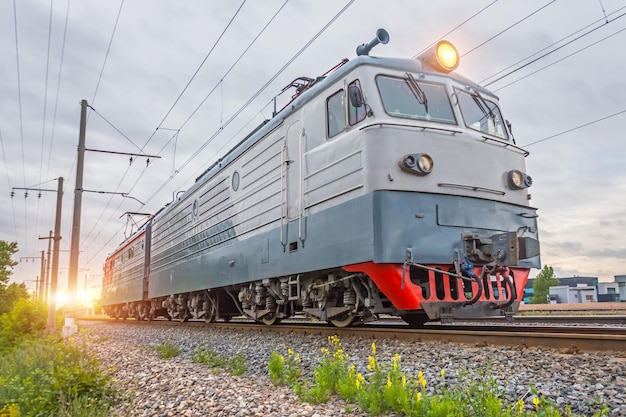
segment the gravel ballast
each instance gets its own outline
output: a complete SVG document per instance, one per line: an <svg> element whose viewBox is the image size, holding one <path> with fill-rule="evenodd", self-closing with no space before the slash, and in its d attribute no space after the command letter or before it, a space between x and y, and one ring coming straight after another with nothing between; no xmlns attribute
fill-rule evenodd
<svg viewBox="0 0 626 417"><path fill-rule="evenodd" d="M104 366L110 369L118 387L129 399L118 407L120 415L147 416L283 416L289 417L367 416L356 408L335 397L325 404L313 405L301 403L290 388L273 386L269 379L267 366L272 350L286 355L288 348L301 354L303 374L309 374L321 358L320 348L329 346L326 336L252 332L184 326L157 326L81 321L81 331L75 339L86 344ZM610 416L626 416L626 353L582 353L570 354L550 349L463 345L434 342L415 342L400 340L376 340L377 356L380 362L390 362L395 353L400 355L402 371L413 377L422 370L430 387L441 381L440 370L445 370L446 384L463 383L486 372L496 378L509 400L524 399L528 405L532 405L531 386L563 407L568 404L576 415L591 416L601 402L610 406ZM240 354L246 358L248 370L242 377L230 376L227 370L218 370L192 362L191 358L198 348L208 348L227 358ZM341 340L343 348L358 371L366 373L367 357L371 352L372 339L349 337ZM170 342L181 349L180 355L171 359L160 359L154 347ZM465 374L459 382L460 372Z"/></svg>

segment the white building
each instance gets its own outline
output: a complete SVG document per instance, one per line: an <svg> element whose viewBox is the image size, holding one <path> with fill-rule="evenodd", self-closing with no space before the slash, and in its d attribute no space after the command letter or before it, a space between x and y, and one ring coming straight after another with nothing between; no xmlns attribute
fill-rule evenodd
<svg viewBox="0 0 626 417"><path fill-rule="evenodd" d="M562 286L554 286L549 288L550 299L556 298L557 303L561 304L566 303L590 303L598 301L596 288L593 286L588 286L584 284L579 284L577 287L571 287L566 285Z"/></svg>

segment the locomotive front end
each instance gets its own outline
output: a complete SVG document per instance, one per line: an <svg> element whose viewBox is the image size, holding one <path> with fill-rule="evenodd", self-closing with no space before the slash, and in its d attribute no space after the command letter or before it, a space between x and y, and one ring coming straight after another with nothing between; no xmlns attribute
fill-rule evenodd
<svg viewBox="0 0 626 417"><path fill-rule="evenodd" d="M378 92L378 97L367 96L376 120L360 129L367 147L368 185L373 198L375 261L343 267L347 272L365 272L410 324L420 324L428 320L482 317L493 315L511 316L518 310L530 269L540 267L536 209L529 205L532 178L525 172L525 157L529 154L516 145L508 124L503 118L496 95L454 72L459 63L458 53L452 44L442 40L419 57L412 69L390 61L386 69L374 68L372 90Z"/></svg>

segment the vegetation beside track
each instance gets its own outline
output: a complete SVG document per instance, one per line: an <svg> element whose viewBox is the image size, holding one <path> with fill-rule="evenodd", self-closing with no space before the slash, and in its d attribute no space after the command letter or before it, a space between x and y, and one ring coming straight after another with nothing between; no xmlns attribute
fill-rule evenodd
<svg viewBox="0 0 626 417"><path fill-rule="evenodd" d="M97 360L71 338L64 340L58 334L46 335L47 307L40 303L34 303L22 298L17 301L9 312L0 316L0 417L44 416L103 417L111 415L110 410L119 398L108 373L104 371Z"/></svg>
<svg viewBox="0 0 626 417"><path fill-rule="evenodd" d="M273 352L268 364L270 378L275 386L285 385L293 387L300 400L312 403L326 403L332 395L336 395L374 416L393 412L403 416L435 416L529 417L533 416L550 417L574 417L568 405L561 410L554 402L541 395L534 389L530 390L528 398L521 398L512 403L507 403L503 390L487 370L478 378L473 380L467 375L459 375L459 380L468 382L462 386L451 386L446 379L446 371L442 369L439 380L430 386L421 370L417 376L407 375L401 368L400 356L396 354L388 365L378 360L375 342L372 344L366 373L357 372L357 365L350 363L338 337L328 336L330 346L321 348L322 360L314 370L312 378L302 378L300 355L289 349L286 356ZM607 416L610 411L606 405L598 404L593 417Z"/></svg>

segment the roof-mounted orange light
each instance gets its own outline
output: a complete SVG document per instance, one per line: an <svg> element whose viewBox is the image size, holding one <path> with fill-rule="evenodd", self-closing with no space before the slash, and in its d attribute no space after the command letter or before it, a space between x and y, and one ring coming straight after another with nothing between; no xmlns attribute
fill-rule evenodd
<svg viewBox="0 0 626 417"><path fill-rule="evenodd" d="M448 73L457 68L459 64L459 55L457 49L448 41L443 40L438 42L432 47L416 58L440 72Z"/></svg>

